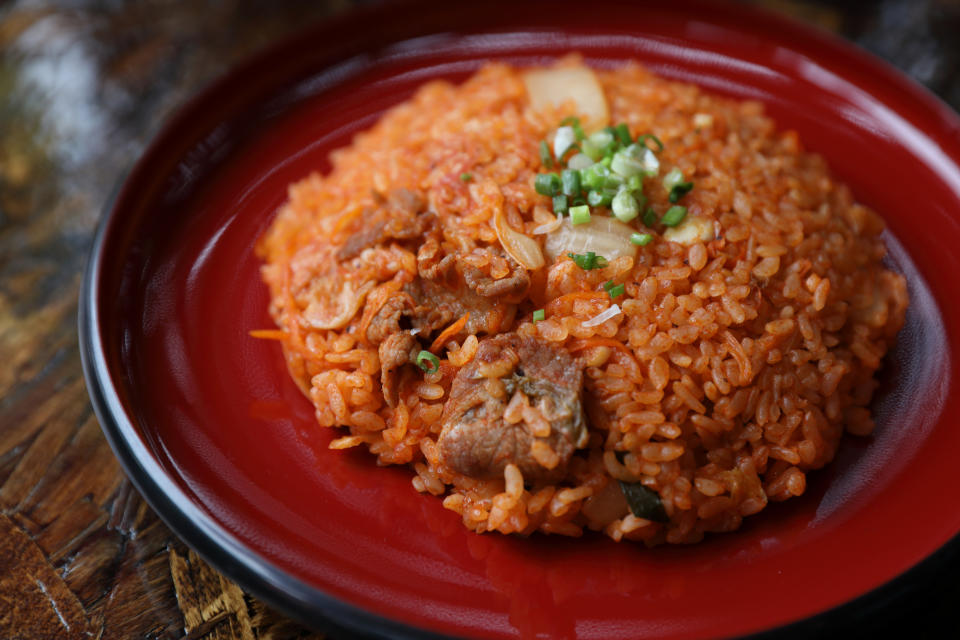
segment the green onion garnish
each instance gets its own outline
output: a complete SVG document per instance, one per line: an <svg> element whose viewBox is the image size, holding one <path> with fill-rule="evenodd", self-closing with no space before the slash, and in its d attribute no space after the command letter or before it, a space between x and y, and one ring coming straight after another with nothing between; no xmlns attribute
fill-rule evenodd
<svg viewBox="0 0 960 640"><path fill-rule="evenodd" d="M629 189L633 191L641 191L643 187L642 176L638 175L633 175L628 178L626 184Z"/></svg>
<svg viewBox="0 0 960 640"><path fill-rule="evenodd" d="M562 194L557 195L553 196L553 212L556 214L567 214L569 205L567 196Z"/></svg>
<svg viewBox="0 0 960 640"><path fill-rule="evenodd" d="M677 168L673 168L666 175L663 180L663 185L669 192L669 202L675 203L693 188L693 183L689 181L684 181L683 173Z"/></svg>
<svg viewBox="0 0 960 640"><path fill-rule="evenodd" d="M561 175L562 190L565 195L573 197L580 194L581 188L580 172L572 169L565 169Z"/></svg>
<svg viewBox="0 0 960 640"><path fill-rule="evenodd" d="M460 174L460 180L464 182L469 182L473 177L471 173L465 172Z"/></svg>
<svg viewBox="0 0 960 640"><path fill-rule="evenodd" d="M581 143L582 152L595 161L599 161L611 148L615 142L613 134L606 130L602 130L592 134L585 140Z"/></svg>
<svg viewBox="0 0 960 640"><path fill-rule="evenodd" d="M574 116L570 116L565 118L560 122L560 126L570 126L573 128L577 141L583 140L586 136L581 126L579 118Z"/></svg>
<svg viewBox="0 0 960 640"><path fill-rule="evenodd" d="M550 152L549 146L545 140L541 140L539 147L539 152L542 165L546 168L549 169L553 168L553 159Z"/></svg>
<svg viewBox="0 0 960 640"><path fill-rule="evenodd" d="M619 151L613 156L610 167L612 171L626 179L636 175L645 176L655 176L659 170L659 160L651 150L641 144L632 144Z"/></svg>
<svg viewBox="0 0 960 640"><path fill-rule="evenodd" d="M657 148L656 150L658 153L663 151L664 147L663 143L655 135L651 134L643 134L637 138L637 143L644 146L649 146L645 144L647 140L652 140L656 144Z"/></svg>
<svg viewBox="0 0 960 640"><path fill-rule="evenodd" d="M647 208L643 215L642 221L645 226L652 228L657 221L657 215L652 206L651 208Z"/></svg>
<svg viewBox="0 0 960 640"><path fill-rule="evenodd" d="M585 190L601 190L606 184L607 179L610 175L610 170L602 164L595 164L581 171L581 187Z"/></svg>
<svg viewBox="0 0 960 640"><path fill-rule="evenodd" d="M545 309L538 309L533 312L532 319L534 323L545 320Z"/></svg>
<svg viewBox="0 0 960 640"><path fill-rule="evenodd" d="M674 205L667 210L662 217L661 222L664 226L673 227L683 221L687 213L687 208L679 205Z"/></svg>
<svg viewBox="0 0 960 640"><path fill-rule="evenodd" d="M596 255L594 252L588 252L584 254L577 254L569 253L567 254L581 269L588 270L607 267L608 262L604 257Z"/></svg>
<svg viewBox="0 0 960 640"><path fill-rule="evenodd" d="M625 146L630 145L633 141L630 135L628 127L626 123L621 123L614 128L614 133L618 139L621 144Z"/></svg>
<svg viewBox="0 0 960 640"><path fill-rule="evenodd" d="M614 285L613 281L611 280L603 285L605 289L609 295L611 300L612 300L624 294L625 290L625 284L620 284Z"/></svg>
<svg viewBox="0 0 960 640"><path fill-rule="evenodd" d="M543 174L538 174L535 179L535 188L536 192L542 195L551 196L557 195L561 189L561 181L559 176L554 173L547 173Z"/></svg>
<svg viewBox="0 0 960 640"><path fill-rule="evenodd" d="M638 216L640 207L635 197L625 188L621 188L612 201L611 209L615 217L622 222L629 222Z"/></svg>
<svg viewBox="0 0 960 640"><path fill-rule="evenodd" d="M428 374L431 374L439 370L439 365L440 361L437 356L425 350L421 350L416 359L416 365Z"/></svg>
<svg viewBox="0 0 960 640"><path fill-rule="evenodd" d="M690 180L686 182L682 182L674 186L669 193L669 200L671 203L675 203L690 191L691 191L694 185Z"/></svg>
<svg viewBox="0 0 960 640"><path fill-rule="evenodd" d="M592 190L588 193L587 202L590 206L599 206L610 207L614 198L616 191L605 189L601 190Z"/></svg>
<svg viewBox="0 0 960 640"><path fill-rule="evenodd" d="M632 244L640 246L645 246L650 243L653 239L652 235L648 233L632 233L630 240Z"/></svg>
<svg viewBox="0 0 960 640"><path fill-rule="evenodd" d="M679 183L683 182L684 178L683 174L679 168L674 167L663 177L662 183L665 189L670 190Z"/></svg>
<svg viewBox="0 0 960 640"><path fill-rule="evenodd" d="M589 223L591 219L589 206L585 205L570 207L569 212L572 224L576 225Z"/></svg>

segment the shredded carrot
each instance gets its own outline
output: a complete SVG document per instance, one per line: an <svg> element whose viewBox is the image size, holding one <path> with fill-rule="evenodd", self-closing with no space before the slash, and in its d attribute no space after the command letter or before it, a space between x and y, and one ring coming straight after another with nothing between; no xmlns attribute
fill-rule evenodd
<svg viewBox="0 0 960 640"><path fill-rule="evenodd" d="M463 330L469 319L471 313L468 312L441 332L431 345L428 351L436 353L446 342Z"/></svg>
<svg viewBox="0 0 960 640"><path fill-rule="evenodd" d="M275 329L261 329L257 330L252 330L248 332L251 337L259 339L274 340L285 340L287 336L284 331Z"/></svg>

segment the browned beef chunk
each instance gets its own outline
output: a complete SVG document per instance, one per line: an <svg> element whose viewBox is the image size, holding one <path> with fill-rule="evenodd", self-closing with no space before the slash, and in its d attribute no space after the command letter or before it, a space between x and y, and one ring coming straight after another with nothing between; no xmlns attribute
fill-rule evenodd
<svg viewBox="0 0 960 640"><path fill-rule="evenodd" d="M547 342L510 333L482 340L474 360L460 370L455 379L442 416L442 431L438 442L442 461L455 472L477 478L501 478L507 464L516 464L528 484L548 483L561 479L575 450L586 445L588 435L586 419L581 405L582 369L566 351Z"/></svg>
<svg viewBox="0 0 960 640"><path fill-rule="evenodd" d="M464 269L464 279L467 285L479 295L486 297L515 296L525 294L530 284L528 271L510 259L510 263L513 268L510 274L506 278L494 279L484 273L476 267L468 266Z"/></svg>
<svg viewBox="0 0 960 640"><path fill-rule="evenodd" d="M402 317L412 315L416 304L409 294L400 291L387 300L372 319L366 331L367 340L374 344L379 344L392 335L401 331L400 321Z"/></svg>
<svg viewBox="0 0 960 640"><path fill-rule="evenodd" d="M420 195L407 189L398 188L391 191L384 202L378 208L366 208L360 216L364 228L352 235L337 252L336 256L339 261L348 260L358 255L364 250L384 243L391 239L408 240L418 237L423 233L425 226L431 223L433 216L420 215L425 209L426 204Z"/></svg>

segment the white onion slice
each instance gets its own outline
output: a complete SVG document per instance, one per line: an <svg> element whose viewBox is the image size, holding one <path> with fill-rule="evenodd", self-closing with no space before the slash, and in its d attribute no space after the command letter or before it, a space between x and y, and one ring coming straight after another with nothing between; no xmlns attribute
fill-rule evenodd
<svg viewBox="0 0 960 640"><path fill-rule="evenodd" d="M612 217L593 215L589 223L573 225L569 218L565 218L562 224L547 236L545 250L548 258L554 260L569 253L583 254L590 251L609 260L625 255L635 257L638 247L630 242L630 238L635 229Z"/></svg>
<svg viewBox="0 0 960 640"><path fill-rule="evenodd" d="M550 233L557 229L561 226L563 219L562 215L558 215L555 219L547 223L540 225L532 230L533 235L540 235Z"/></svg>
<svg viewBox="0 0 960 640"><path fill-rule="evenodd" d="M573 101L584 128L588 131L600 129L609 123L609 109L602 88L593 71L584 66L578 66L528 71L524 76L524 82L534 110L539 110L549 105L558 106L568 101Z"/></svg>
<svg viewBox="0 0 960 640"><path fill-rule="evenodd" d="M545 264L545 259L538 243L530 237L511 228L504 218L503 209L498 209L493 217L494 229L503 248L515 261L525 268L531 270L537 270Z"/></svg>
<svg viewBox="0 0 960 640"><path fill-rule="evenodd" d="M621 314L621 310L618 304L612 304L610 307L592 318L583 322L582 325L585 327L593 327L601 324L604 322Z"/></svg>

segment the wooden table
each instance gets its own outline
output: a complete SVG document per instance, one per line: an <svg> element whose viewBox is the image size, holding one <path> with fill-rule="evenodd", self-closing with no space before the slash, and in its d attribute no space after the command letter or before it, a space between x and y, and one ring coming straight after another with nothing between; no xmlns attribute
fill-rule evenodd
<svg viewBox="0 0 960 640"><path fill-rule="evenodd" d="M295 29L348 7L349 0L272 2L268 0L235 0L171 3L155 0L115 3L57 0L44 3L16 2L0 5L0 362L0 540L0 638L306 638L318 636L274 612L210 568L169 531L126 480L91 411L81 372L76 326L78 286L96 223L112 190L168 114L196 90L240 58ZM847 35L896 63L960 109L960 56L954 34L960 32L960 4L957 0L888 0L869 13L853 3L841 10L827 3L776 1L761 2ZM932 583L920 597L895 604L927 621L948 620L960 591Z"/></svg>

